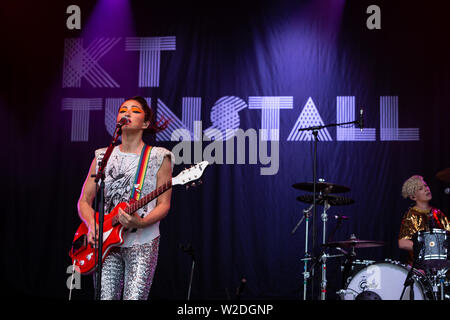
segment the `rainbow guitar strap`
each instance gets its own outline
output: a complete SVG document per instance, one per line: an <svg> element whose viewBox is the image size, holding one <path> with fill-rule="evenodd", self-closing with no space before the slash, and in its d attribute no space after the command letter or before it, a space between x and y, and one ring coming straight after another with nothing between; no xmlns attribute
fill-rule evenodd
<svg viewBox="0 0 450 320"><path fill-rule="evenodd" d="M130 199L130 203L132 203L139 200L141 196L141 192L143 188L145 178L148 166L149 161L152 148L151 146L146 145L142 150L136 174L135 179L131 193ZM134 229L130 232L136 232L138 229Z"/></svg>

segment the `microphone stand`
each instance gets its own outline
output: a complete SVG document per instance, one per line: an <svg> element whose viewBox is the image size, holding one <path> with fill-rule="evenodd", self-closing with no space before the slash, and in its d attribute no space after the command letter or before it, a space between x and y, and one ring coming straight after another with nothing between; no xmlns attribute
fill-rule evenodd
<svg viewBox="0 0 450 320"><path fill-rule="evenodd" d="M182 245L180 245L181 250L191 256L192 260L191 270L189 283L188 290L187 298L188 302L190 300L191 292L192 285L196 258L195 257L194 250L191 244L189 242L186 246Z"/></svg>
<svg viewBox="0 0 450 320"><path fill-rule="evenodd" d="M96 175L92 175L91 177L95 178L95 182L97 185L100 180L100 185L99 190L95 197L95 204L96 210L98 207L98 218L97 218L99 227L98 240L98 245L95 246L95 257L97 266L95 276L95 300L101 300L101 279L103 260L103 235L104 213L104 193L105 183L104 185L105 174L104 172L109 158L112 152L119 137L122 133L122 129L123 124L117 124L116 129L114 133L112 142L110 143L99 166L99 169ZM98 195L99 201L97 198Z"/></svg>
<svg viewBox="0 0 450 320"><path fill-rule="evenodd" d="M312 252L315 256L316 242L316 195L317 173L317 148L318 136L319 130L329 127L334 127L343 125L354 124L359 124L362 131L363 122L362 117L358 120L342 123L336 123L325 125L319 126L315 126L304 128L298 129L298 131L312 131L312 134L314 137L313 166L313 204L312 211L313 209L312 218ZM311 289L312 297L314 297L314 278L311 284ZM324 301L325 297L322 293L321 297ZM312 267L316 267L314 263ZM314 268L312 271L314 276Z"/></svg>

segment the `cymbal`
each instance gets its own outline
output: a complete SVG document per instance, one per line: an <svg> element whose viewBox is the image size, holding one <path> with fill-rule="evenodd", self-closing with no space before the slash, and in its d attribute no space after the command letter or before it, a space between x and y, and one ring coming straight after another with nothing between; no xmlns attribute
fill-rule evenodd
<svg viewBox="0 0 450 320"><path fill-rule="evenodd" d="M319 205L324 205L326 200L330 206L334 206L347 205L353 204L355 201L352 199L343 197L339 197L331 195L327 195L323 196L320 196L316 197L316 203ZM296 198L298 201L306 203L312 204L314 200L312 195L301 195Z"/></svg>
<svg viewBox="0 0 450 320"><path fill-rule="evenodd" d="M321 192L326 194L333 193L342 193L350 191L350 188L344 186L331 183L323 182L317 182L316 185L316 192ZM305 191L314 192L314 184L312 183L305 182L301 183L297 183L292 185L293 188Z"/></svg>
<svg viewBox="0 0 450 320"><path fill-rule="evenodd" d="M446 182L450 182L450 168L446 168L446 169L439 171L436 175L437 178L442 181Z"/></svg>
<svg viewBox="0 0 450 320"><path fill-rule="evenodd" d="M365 240L353 239L349 239L351 240L333 242L327 243L322 246L334 248L336 247L345 248L366 248L384 246L384 242L380 241Z"/></svg>

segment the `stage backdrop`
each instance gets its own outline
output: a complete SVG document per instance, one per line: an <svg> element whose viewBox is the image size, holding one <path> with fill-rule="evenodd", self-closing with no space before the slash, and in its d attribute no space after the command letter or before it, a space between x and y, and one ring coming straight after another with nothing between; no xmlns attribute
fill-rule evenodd
<svg viewBox="0 0 450 320"><path fill-rule="evenodd" d="M161 223L161 241L159 259L150 299L186 299L192 260L180 247L191 244L196 256L191 299L233 299L242 278L247 280L242 299L301 299L303 290L303 262L305 247L305 223L291 233L308 204L295 199L309 192L293 189L292 184L313 181L313 139L310 131L298 131L307 127L359 120L363 109L364 130L349 125L319 130L317 148L317 178L351 188L341 195L354 200L352 205L331 207L328 211L327 238L334 233L333 240L346 240L353 234L360 239L384 241L383 247L357 250L359 259L404 261L405 255L396 246L400 222L411 202L401 198L401 184L413 174L423 175L433 191L433 204L448 213L448 197L442 192L446 185L435 178L437 172L450 166L448 122L450 118L448 25L443 5L372 1L247 1L222 4L99 0L95 2L26 3L21 1L2 4L1 20L3 79L0 98L6 140L3 144L3 204L1 230L1 259L2 293L68 299L67 284L71 241L80 221L75 207L95 149L109 145L118 108L124 99L135 95L145 96L158 116L172 119L170 127L147 142L173 150L177 160L173 175L203 159L211 162L198 188L174 187L170 213ZM315 254L321 253L323 207L319 206L310 228L309 251ZM341 286L340 257L328 260L328 296L333 299ZM94 296L91 276L84 276L72 295L72 299L90 299ZM349 217L337 230L336 214ZM316 280L313 296L317 297L319 284ZM314 233L315 253L311 251Z"/></svg>

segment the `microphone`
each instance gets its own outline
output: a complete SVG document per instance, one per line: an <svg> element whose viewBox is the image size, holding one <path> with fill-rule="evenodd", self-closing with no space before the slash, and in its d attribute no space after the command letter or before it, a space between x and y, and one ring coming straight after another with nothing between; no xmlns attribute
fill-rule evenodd
<svg viewBox="0 0 450 320"><path fill-rule="evenodd" d="M334 218L337 220L349 220L349 217L347 216L338 215L334 215Z"/></svg>
<svg viewBox="0 0 450 320"><path fill-rule="evenodd" d="M363 108L361 108L360 111L360 119L359 124L361 132L363 131L364 123L363 112Z"/></svg>
<svg viewBox="0 0 450 320"><path fill-rule="evenodd" d="M437 224L435 220L434 215L433 209L432 208L428 214L428 223L429 231L431 231L436 228L437 228Z"/></svg>
<svg viewBox="0 0 450 320"><path fill-rule="evenodd" d="M116 128L120 128L125 125L130 123L131 121L127 115L123 116L125 117L122 117L116 125Z"/></svg>

